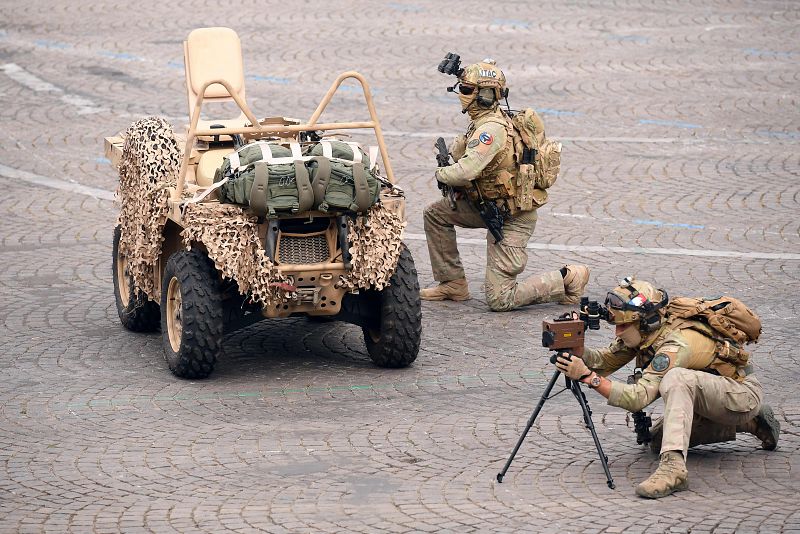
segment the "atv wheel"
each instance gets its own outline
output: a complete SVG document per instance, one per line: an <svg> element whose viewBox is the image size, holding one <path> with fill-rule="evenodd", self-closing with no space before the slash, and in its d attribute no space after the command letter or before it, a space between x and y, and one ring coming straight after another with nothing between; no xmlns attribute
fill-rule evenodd
<svg viewBox="0 0 800 534"><path fill-rule="evenodd" d="M198 250L176 252L172 255L166 265L162 283L161 300L161 327L165 358L172 373L180 378L195 379L204 378L210 375L216 362L223 330L223 312L220 279L210 259Z"/></svg>
<svg viewBox="0 0 800 534"><path fill-rule="evenodd" d="M158 330L160 314L159 306L156 302L149 300L144 293L136 289L132 277L129 273L127 259L121 252L119 248L121 233L121 228L119 225L114 228L113 243L112 274L116 306L121 323L126 329L136 332L153 332Z"/></svg>
<svg viewBox="0 0 800 534"><path fill-rule="evenodd" d="M379 302L380 317L377 328L363 327L365 343L369 354L374 363L381 367L397 368L409 366L417 357L420 345L421 333L421 303L419 295L419 284L413 257L404 244L397 266L388 286L375 295Z"/></svg>

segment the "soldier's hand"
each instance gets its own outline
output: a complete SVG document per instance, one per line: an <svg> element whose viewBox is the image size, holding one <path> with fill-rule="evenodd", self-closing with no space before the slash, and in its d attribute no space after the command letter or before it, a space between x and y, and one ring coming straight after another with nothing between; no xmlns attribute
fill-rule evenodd
<svg viewBox="0 0 800 534"><path fill-rule="evenodd" d="M579 357L574 355L570 358L570 355L566 353L559 353L556 362L556 367L568 377L573 380L578 380L590 372L583 360Z"/></svg>

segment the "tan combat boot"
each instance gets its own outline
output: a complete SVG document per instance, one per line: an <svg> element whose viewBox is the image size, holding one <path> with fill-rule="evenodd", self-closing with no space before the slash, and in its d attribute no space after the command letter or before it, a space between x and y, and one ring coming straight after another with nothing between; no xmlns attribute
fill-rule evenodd
<svg viewBox="0 0 800 534"><path fill-rule="evenodd" d="M688 489L688 474L682 454L676 451L668 451L661 454L659 467L649 478L637 486L636 491L637 495L647 498L656 499L672 494L674 492Z"/></svg>
<svg viewBox="0 0 800 534"><path fill-rule="evenodd" d="M466 278L463 278L440 283L436 287L423 289L420 292L420 298L423 300L438 301L446 300L461 301L469 300L471 296L468 289Z"/></svg>
<svg viewBox="0 0 800 534"><path fill-rule="evenodd" d="M737 427L737 432L746 432L754 435L758 438L762 440L762 448L766 450L773 450L776 448L780 433L780 423L774 415L772 408L766 404L762 404L758 414L749 422Z"/></svg>
<svg viewBox="0 0 800 534"><path fill-rule="evenodd" d="M581 297L589 280L589 270L587 266L583 265L566 265L567 274L565 275L563 280L565 292L565 297L558 303L563 304L575 304L579 303Z"/></svg>

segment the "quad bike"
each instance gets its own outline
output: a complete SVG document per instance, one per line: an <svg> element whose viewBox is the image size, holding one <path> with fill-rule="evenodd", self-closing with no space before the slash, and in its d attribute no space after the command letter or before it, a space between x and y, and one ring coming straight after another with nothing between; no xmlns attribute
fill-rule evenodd
<svg viewBox="0 0 800 534"><path fill-rule="evenodd" d="M368 84L362 75L351 70L338 76L307 122L279 116L258 120L245 102L241 44L235 31L225 28L202 28L189 33L184 50L190 122L184 138L162 131L167 142L174 137L174 168L157 172L150 195L134 195L138 184L122 186L131 169L152 167L153 153L164 153L164 147L134 148L130 132L105 139L106 154L122 176L119 194L122 210L113 241L113 279L117 310L123 326L138 333L161 330L166 361L172 373L181 378L204 378L211 374L222 349L223 335L264 319L298 316L343 321L362 327L367 353L378 367L406 367L416 359L420 345L421 313L417 275L411 253L400 241L406 199L395 181ZM361 233L354 230L366 213L316 209L258 215L248 206L235 207L237 219L257 240L256 260L224 256L238 242L249 238L237 231L219 199L215 177L225 158L250 143L268 142L283 145L311 143L340 130L373 129L378 146L371 150L373 169L381 184L375 207L387 216L360 225ZM371 120L359 122L321 123L317 121L344 80L359 81ZM369 243L359 243L365 229L388 222L397 237L397 246L383 251ZM201 120L203 103L234 101L242 115L224 120ZM364 283L371 268L386 269L384 283ZM223 227L229 229L220 247L215 232ZM142 213L151 213L153 224L143 224ZM237 279L237 272L249 272L250 280ZM385 178L375 163L379 151ZM141 231L143 225L151 230L137 236L125 234ZM361 273L360 284L352 282L355 270ZM151 131L140 139L147 141L155 136ZM192 213L203 213L205 218L191 219ZM360 257L350 253L362 244ZM235 267L249 262L250 270Z"/></svg>

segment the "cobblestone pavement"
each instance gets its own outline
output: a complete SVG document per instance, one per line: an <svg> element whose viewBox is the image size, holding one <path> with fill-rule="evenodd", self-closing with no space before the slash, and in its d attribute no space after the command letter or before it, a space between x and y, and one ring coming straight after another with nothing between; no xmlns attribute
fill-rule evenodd
<svg viewBox="0 0 800 534"><path fill-rule="evenodd" d="M800 7L795 1L699 0L596 0L589 2L417 2L412 0L353 2L152 2L0 1L0 329L0 532L469 532L800 532L800 414L797 336L800 312L800 46ZM458 51L467 61L493 55L509 77L512 105L537 107L551 135L564 140L563 173L541 213L526 274L582 261L593 268L589 292L599 298L622 275L633 273L680 295L737 294L756 309L766 324L754 357L759 376L784 428L778 451L761 451L753 438L692 450L688 460L692 489L656 502L638 499L632 489L656 466L657 458L637 445L624 413L587 394L617 488L610 490L574 399L564 394L548 402L502 484L494 481L553 371L539 342L541 320L569 309L549 304L499 315L488 312L481 287L485 260L482 231L462 231L462 250L474 299L464 303L425 303L423 348L415 365L403 371L373 368L357 327L295 319L263 323L231 335L215 372L207 381L176 380L165 367L159 335L137 335L124 330L116 317L110 269L116 174L104 158L101 141L146 114L166 116L178 127L186 123L181 42L192 28L211 25L233 26L243 38L248 98L258 115L308 116L338 72L356 67L371 81L397 175L409 195L407 242L414 253L423 286L432 282L421 217L422 207L439 196L432 180L434 138L462 131L466 123L436 66L446 51ZM357 89L345 87L329 119L365 118ZM606 326L591 339L599 345L612 337Z"/></svg>

